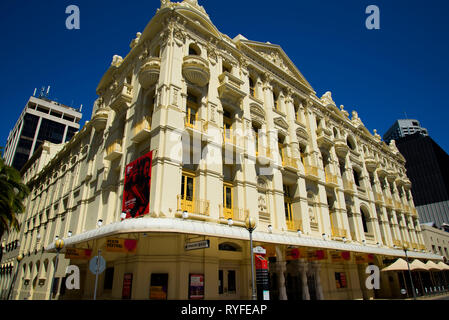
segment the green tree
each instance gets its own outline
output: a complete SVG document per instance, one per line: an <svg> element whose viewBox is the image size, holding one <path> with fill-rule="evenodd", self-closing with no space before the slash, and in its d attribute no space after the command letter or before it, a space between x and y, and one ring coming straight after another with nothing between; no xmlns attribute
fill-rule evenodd
<svg viewBox="0 0 449 320"><path fill-rule="evenodd" d="M17 214L23 213L25 209L24 202L29 193L28 187L24 184L22 182L20 174L16 169L5 164L3 158L0 158L0 236L6 231L7 233L13 229L19 232L20 228L17 217Z"/></svg>

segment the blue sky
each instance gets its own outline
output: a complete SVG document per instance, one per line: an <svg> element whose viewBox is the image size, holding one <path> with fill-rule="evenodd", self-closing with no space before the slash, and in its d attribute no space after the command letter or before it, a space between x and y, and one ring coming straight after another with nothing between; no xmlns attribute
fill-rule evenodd
<svg viewBox="0 0 449 320"><path fill-rule="evenodd" d="M357 110L366 127L371 131L376 128L381 135L399 118L416 118L428 129L432 138L449 152L447 121L449 114L448 108L449 78L449 0L408 1L402 0L357 0L275 1L199 0L219 30L232 38L240 34L251 40L279 44L311 84L320 98L329 89L337 105L343 104L348 111ZM24 1L2 0L0 4L0 29L2 44L0 52L1 69L0 86L3 115L0 119L0 145L5 145L9 131L15 123L26 102L36 87L51 86L50 97L62 103L78 107L83 104L83 123L90 118L97 85L116 53L124 57L129 51L129 44L137 32L142 32L160 5L160 0L96 1L70 1L60 0ZM67 30L65 8L72 3L80 8L81 30ZM373 4L380 8L380 30L367 30L365 8Z"/></svg>

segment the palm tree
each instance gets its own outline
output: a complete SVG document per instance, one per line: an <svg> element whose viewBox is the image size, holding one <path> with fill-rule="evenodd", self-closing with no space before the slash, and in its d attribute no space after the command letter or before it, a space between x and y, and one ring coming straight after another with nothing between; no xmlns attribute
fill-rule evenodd
<svg viewBox="0 0 449 320"><path fill-rule="evenodd" d="M0 235L2 235L5 231L8 232L13 229L19 232L20 228L17 217L17 215L25 211L25 207L23 202L29 193L28 187L22 183L20 174L16 169L5 164L3 158L0 158Z"/></svg>

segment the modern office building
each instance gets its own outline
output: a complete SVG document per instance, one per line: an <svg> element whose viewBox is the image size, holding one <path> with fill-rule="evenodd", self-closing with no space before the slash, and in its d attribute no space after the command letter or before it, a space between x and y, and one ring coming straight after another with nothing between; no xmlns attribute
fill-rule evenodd
<svg viewBox="0 0 449 320"><path fill-rule="evenodd" d="M375 297L397 297L404 286L402 275L381 273L381 290L369 290L365 285L367 264L374 264L382 268L405 256L404 245L410 259L441 261L442 257L426 251L404 166L405 161L393 143L386 145L378 134L371 135L354 110L351 117L342 105L338 109L329 91L319 98L312 87L279 46L250 40L240 35L232 39L218 31L203 8L194 0L178 2L164 1L142 33L132 40L130 53L124 58L116 56L97 87L98 98L95 103L90 121L59 151L46 144L23 167L22 174L31 191L26 203L27 211L19 217L23 227L2 239L11 249L3 255L2 266L13 271L1 278L0 287L5 293L13 282L12 299L91 299L96 291L98 299L251 299L253 289L272 299L367 299ZM107 261L95 291L95 276L88 270L89 259L99 254ZM68 264L80 269L80 289L67 290L64 281ZM256 287L251 286L254 265L257 270ZM250 233L255 249L250 248Z"/></svg>
<svg viewBox="0 0 449 320"><path fill-rule="evenodd" d="M438 228L443 226L449 224L449 155L429 136L416 133L396 140L396 145L399 150L406 160L405 166L407 170L407 174L412 183L412 195L422 223L434 222Z"/></svg>
<svg viewBox="0 0 449 320"><path fill-rule="evenodd" d="M23 166L44 141L48 141L54 143L63 143L69 141L80 128L79 122L82 117L81 112L75 109L51 100L41 93L39 97L31 96L27 103L14 127L9 134L5 148L4 157L6 164L12 166L18 170L21 170Z"/></svg>
<svg viewBox="0 0 449 320"><path fill-rule="evenodd" d="M424 136L428 135L427 129L421 127L420 122L414 119L400 119L395 122L387 131L384 135L383 138L386 143L389 144L391 140L396 140L399 138L418 133Z"/></svg>

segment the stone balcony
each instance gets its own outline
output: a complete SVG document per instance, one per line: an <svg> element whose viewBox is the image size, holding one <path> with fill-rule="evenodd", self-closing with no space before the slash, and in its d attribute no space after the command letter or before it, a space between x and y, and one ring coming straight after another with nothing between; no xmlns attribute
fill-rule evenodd
<svg viewBox="0 0 449 320"><path fill-rule="evenodd" d="M282 162L282 166L286 169L288 169L295 172L299 170L299 167L297 161L298 161L297 159L286 156L284 156Z"/></svg>
<svg viewBox="0 0 449 320"><path fill-rule="evenodd" d="M133 127L133 137L130 139L134 142L139 143L145 140L146 139L150 138L151 134L151 117L145 117Z"/></svg>
<svg viewBox="0 0 449 320"><path fill-rule="evenodd" d="M119 114L126 110L129 106L132 100L132 92L133 88L132 85L126 83L122 83L122 84L118 86L116 90L114 92L111 98L110 108L114 110L117 114Z"/></svg>
<svg viewBox="0 0 449 320"><path fill-rule="evenodd" d="M318 168L318 167L311 165L305 164L304 167L305 171L305 175L308 179L317 181L318 179L319 181Z"/></svg>
<svg viewBox="0 0 449 320"><path fill-rule="evenodd" d="M160 73L161 62L161 58L151 57L143 65L140 69L139 73L138 74L138 79L140 84L144 89L148 89L158 81Z"/></svg>
<svg viewBox="0 0 449 320"><path fill-rule="evenodd" d="M111 143L107 148L106 153L105 160L112 161L122 156L123 153L122 148L122 140L118 139Z"/></svg>
<svg viewBox="0 0 449 320"><path fill-rule="evenodd" d="M298 230L302 230L302 220L298 219L294 220L288 220L287 218L286 223L287 229L288 231L292 231L297 232Z"/></svg>
<svg viewBox="0 0 449 320"><path fill-rule="evenodd" d="M184 78L190 82L201 87L203 87L208 84L210 79L209 62L199 56L193 55L188 56L184 57L182 71Z"/></svg>
<svg viewBox="0 0 449 320"><path fill-rule="evenodd" d="M373 172L376 170L379 164L379 162L372 156L368 156L366 157L365 158L365 164L368 171Z"/></svg>
<svg viewBox="0 0 449 320"><path fill-rule="evenodd" d="M337 187L338 185L338 179L337 175L332 174L329 169L325 169L325 174L326 184L329 186L333 187Z"/></svg>
<svg viewBox="0 0 449 320"><path fill-rule="evenodd" d="M109 115L109 113L107 109L105 108L100 108L92 118L90 121L94 127L97 132L103 131L105 128L106 127Z"/></svg>
<svg viewBox="0 0 449 320"><path fill-rule="evenodd" d="M332 134L331 130L327 129L328 128L319 127L316 132L317 136L317 142L320 147L329 148L333 146L334 144L334 142L332 138Z"/></svg>
<svg viewBox="0 0 449 320"><path fill-rule="evenodd" d="M238 105L238 108L240 108L240 103L242 99L246 96L246 93L241 90L241 86L245 83L243 81L228 72L223 72L218 78L220 83L218 88L219 98L225 100L229 101L234 104Z"/></svg>
<svg viewBox="0 0 449 320"><path fill-rule="evenodd" d="M209 217L210 213L210 203L208 200L198 199L186 199L179 195L177 197L177 213L182 216L182 213L185 212L188 214L188 219L204 220Z"/></svg>
<svg viewBox="0 0 449 320"><path fill-rule="evenodd" d="M246 219L249 215L249 210L245 209L237 208L236 207L230 208L223 207L222 205L219 205L219 214L220 222L223 223L229 223L230 218L232 220L233 224L239 224L243 226L244 223Z"/></svg>
<svg viewBox="0 0 449 320"><path fill-rule="evenodd" d="M334 140L334 147L336 152L338 156L343 157L345 157L349 151L349 148L346 142L346 140L338 138Z"/></svg>
<svg viewBox="0 0 449 320"><path fill-rule="evenodd" d="M344 192L352 194L355 194L354 182L350 181L346 180L348 179L343 179L343 186Z"/></svg>

